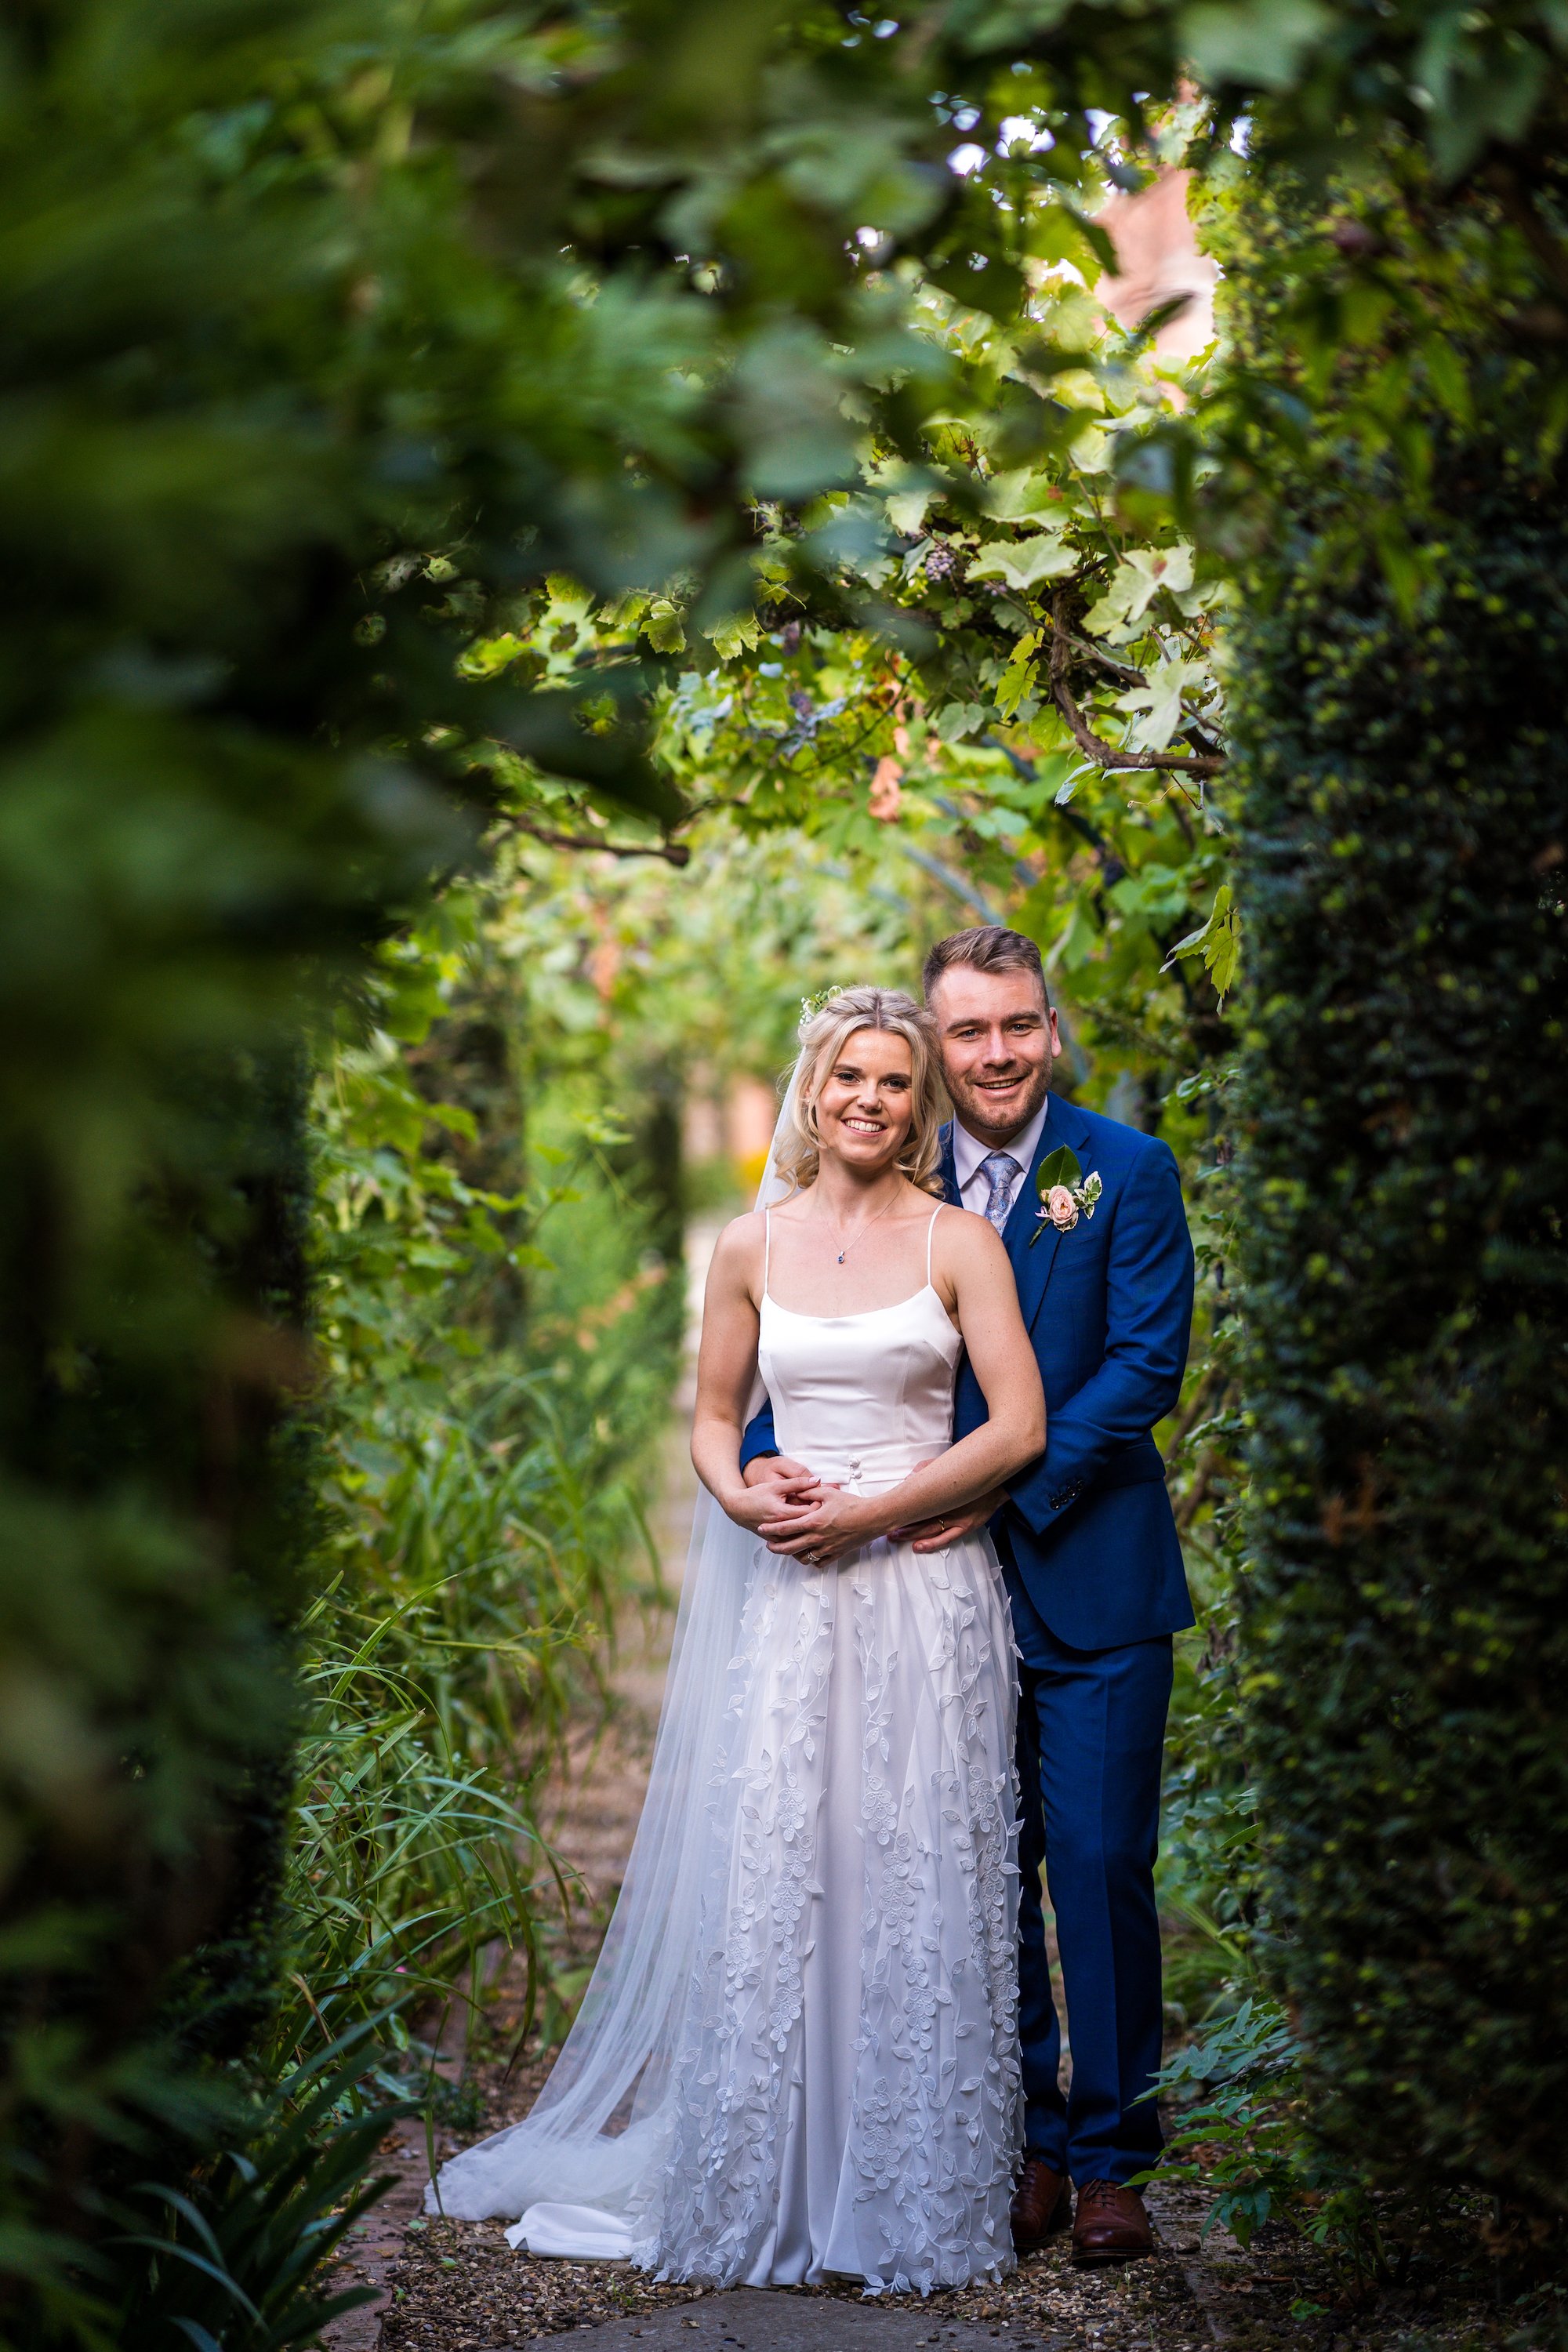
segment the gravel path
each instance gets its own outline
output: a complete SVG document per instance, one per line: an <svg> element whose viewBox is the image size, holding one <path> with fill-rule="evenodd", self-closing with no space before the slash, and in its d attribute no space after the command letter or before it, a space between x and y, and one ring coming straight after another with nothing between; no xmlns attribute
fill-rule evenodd
<svg viewBox="0 0 1568 2352"><path fill-rule="evenodd" d="M563 2345L592 2342L597 2352L681 2352L703 2345L762 2352L822 2347L826 2352L907 2352L918 2345L952 2352L1015 2346L1021 2352L1195 2352L1213 2344L1217 2332L1188 2278L1191 2236L1180 2212L1167 2211L1157 2257L1120 2270L1077 2271L1061 2245L1023 2264L1013 2277L993 2287L867 2302L855 2287L711 2293L652 2285L627 2266L547 2262L510 2252L500 2224L430 2223L418 2232L396 2270L397 2299L387 2314L381 2341L387 2352L495 2352L550 2336Z"/></svg>

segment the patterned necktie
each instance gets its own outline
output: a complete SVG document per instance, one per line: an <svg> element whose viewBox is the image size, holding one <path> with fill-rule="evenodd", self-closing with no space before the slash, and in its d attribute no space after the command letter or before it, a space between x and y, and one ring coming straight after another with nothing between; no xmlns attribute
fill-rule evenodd
<svg viewBox="0 0 1568 2352"><path fill-rule="evenodd" d="M1003 1233L1009 1213L1011 1184L1022 1172L1021 1164L1007 1152L997 1151L990 1154L980 1164L980 1171L988 1179L989 1193L984 1213L999 1235Z"/></svg>

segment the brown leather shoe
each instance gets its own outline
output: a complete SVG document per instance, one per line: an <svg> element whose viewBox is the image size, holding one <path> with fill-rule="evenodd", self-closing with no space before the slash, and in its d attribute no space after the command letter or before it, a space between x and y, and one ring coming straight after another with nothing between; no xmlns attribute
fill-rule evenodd
<svg viewBox="0 0 1568 2352"><path fill-rule="evenodd" d="M1143 2202L1135 2189L1106 2179L1094 2179L1079 2187L1073 2231L1073 2258L1079 2263L1118 2262L1150 2255L1153 2252L1152 2231Z"/></svg>
<svg viewBox="0 0 1568 2352"><path fill-rule="evenodd" d="M1020 2181L1011 2205L1012 2235L1016 2252L1021 2257L1039 2251L1052 2236L1067 2227L1071 2219L1072 2204L1069 2181L1038 2156L1026 2156Z"/></svg>

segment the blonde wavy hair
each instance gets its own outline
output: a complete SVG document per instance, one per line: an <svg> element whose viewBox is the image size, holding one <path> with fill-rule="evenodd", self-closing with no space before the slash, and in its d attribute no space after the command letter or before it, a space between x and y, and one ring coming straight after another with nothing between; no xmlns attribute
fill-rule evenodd
<svg viewBox="0 0 1568 2352"><path fill-rule="evenodd" d="M864 1028L901 1035L910 1047L911 1066L911 1130L896 1166L914 1185L938 1198L945 1197L940 1169L940 1128L945 1114L934 1025L929 1013L906 992L863 985L841 989L802 1021L797 1081L776 1143L776 1171L797 1190L815 1182L821 1160L816 1100L826 1076L852 1034Z"/></svg>

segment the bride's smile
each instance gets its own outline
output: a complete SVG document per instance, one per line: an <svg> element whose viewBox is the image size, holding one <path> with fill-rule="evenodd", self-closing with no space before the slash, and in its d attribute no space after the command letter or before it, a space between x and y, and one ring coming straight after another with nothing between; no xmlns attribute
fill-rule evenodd
<svg viewBox="0 0 1568 2352"><path fill-rule="evenodd" d="M865 1029L856 1034L821 1082L813 1108L823 1152L839 1156L857 1175L878 1174L892 1167L904 1148L913 1118L910 1053L907 1042L896 1033Z"/></svg>

